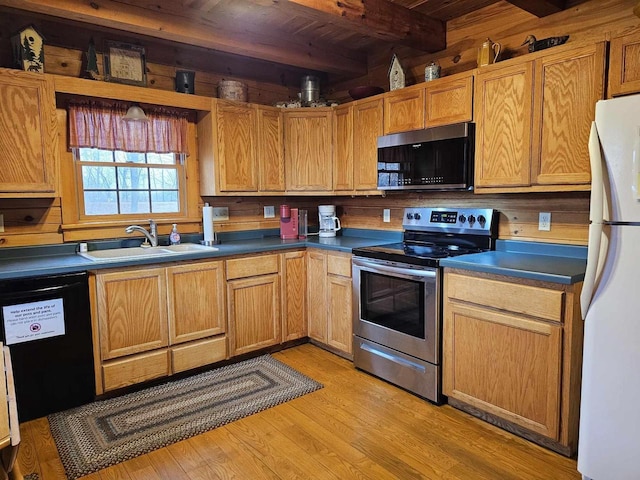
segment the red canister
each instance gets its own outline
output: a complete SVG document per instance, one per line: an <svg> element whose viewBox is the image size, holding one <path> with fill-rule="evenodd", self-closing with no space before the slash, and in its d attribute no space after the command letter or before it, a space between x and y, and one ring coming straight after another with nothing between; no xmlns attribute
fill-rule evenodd
<svg viewBox="0 0 640 480"><path fill-rule="evenodd" d="M281 205L280 208L280 218L282 219L286 219L290 218L291 213L290 212L290 206L288 205Z"/></svg>

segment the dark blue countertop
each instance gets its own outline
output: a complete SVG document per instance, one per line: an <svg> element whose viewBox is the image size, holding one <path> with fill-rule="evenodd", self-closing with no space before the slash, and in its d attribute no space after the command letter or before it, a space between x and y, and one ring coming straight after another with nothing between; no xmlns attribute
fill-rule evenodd
<svg viewBox="0 0 640 480"><path fill-rule="evenodd" d="M0 280L59 274L99 269L202 259L308 247L349 252L354 248L389 243L402 240L402 232L396 232L353 229L344 229L342 233L334 238L321 238L312 235L305 240L280 240L277 229L257 231L220 234L222 244L216 245L217 250L196 252L157 258L116 260L96 262L76 254L78 243L32 247L20 247L0 249ZM89 242L89 250L120 247L121 240L113 241ZM202 235L183 235L184 242L197 243L202 239ZM161 238L161 245L165 239Z"/></svg>
<svg viewBox="0 0 640 480"><path fill-rule="evenodd" d="M439 262L442 266L530 279L565 284L573 284L583 281L586 267L587 247L568 245L549 244L532 242L497 240L495 251L479 253L444 259Z"/></svg>

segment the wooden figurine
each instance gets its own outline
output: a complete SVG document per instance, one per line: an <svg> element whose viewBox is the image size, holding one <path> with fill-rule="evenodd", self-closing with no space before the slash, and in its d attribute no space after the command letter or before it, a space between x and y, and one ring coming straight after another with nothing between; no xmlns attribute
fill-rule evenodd
<svg viewBox="0 0 640 480"><path fill-rule="evenodd" d="M406 87L405 86L405 74L403 70L399 60L396 54L393 54L392 61L388 73L390 85L390 91Z"/></svg>
<svg viewBox="0 0 640 480"><path fill-rule="evenodd" d="M15 33L11 38L14 60L17 67L27 71L44 73L44 38L32 24Z"/></svg>

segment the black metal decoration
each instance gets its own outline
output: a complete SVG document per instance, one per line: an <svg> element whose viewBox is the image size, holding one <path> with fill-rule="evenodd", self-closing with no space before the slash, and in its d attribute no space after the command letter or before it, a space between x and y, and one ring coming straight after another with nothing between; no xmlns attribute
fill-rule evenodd
<svg viewBox="0 0 640 480"><path fill-rule="evenodd" d="M533 52L564 44L569 39L569 35L553 37L546 38L538 41L534 35L529 35L522 44L521 46L528 44L528 51Z"/></svg>

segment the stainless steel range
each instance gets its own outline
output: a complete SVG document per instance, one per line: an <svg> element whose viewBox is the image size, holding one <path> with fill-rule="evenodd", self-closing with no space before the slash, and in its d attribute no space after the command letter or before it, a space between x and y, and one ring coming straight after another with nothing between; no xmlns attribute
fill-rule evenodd
<svg viewBox="0 0 640 480"><path fill-rule="evenodd" d="M372 247L353 249L353 257L354 339L354 362L356 367L373 374L436 403L441 403L441 309L442 303L440 258L480 252L493 249L497 233L497 213L490 209L460 208L406 208L404 214L404 226L403 242Z"/></svg>

